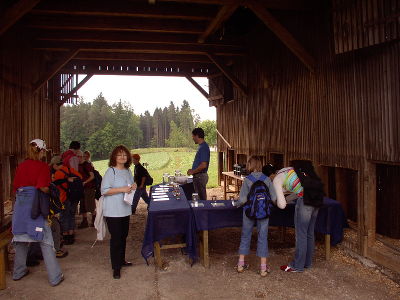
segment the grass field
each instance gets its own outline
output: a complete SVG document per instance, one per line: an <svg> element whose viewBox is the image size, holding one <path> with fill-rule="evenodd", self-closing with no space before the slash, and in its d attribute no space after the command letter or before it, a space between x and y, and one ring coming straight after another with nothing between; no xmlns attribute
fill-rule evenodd
<svg viewBox="0 0 400 300"><path fill-rule="evenodd" d="M191 168L194 157L196 152L192 149L186 148L145 148L141 149L135 149L130 152L140 154L141 158L141 163L149 163L147 168L154 180L154 184L162 183L162 175L165 173L174 174L175 170L179 170L186 175L186 171ZM217 152L211 152L210 166L208 171L209 179L207 186L209 188L218 186L217 183ZM102 160L98 161L94 161L93 163L96 168L103 176L108 167L108 160ZM132 173L134 167L132 164Z"/></svg>

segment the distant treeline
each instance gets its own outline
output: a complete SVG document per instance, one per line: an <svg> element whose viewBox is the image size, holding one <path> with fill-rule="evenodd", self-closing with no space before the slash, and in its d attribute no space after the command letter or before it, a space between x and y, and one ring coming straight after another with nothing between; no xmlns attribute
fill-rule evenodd
<svg viewBox="0 0 400 300"><path fill-rule="evenodd" d="M122 144L126 145L129 149L155 147L195 147L190 133L194 127L201 127L205 130L207 142L211 145L216 145L216 122L208 120L201 122L199 117L185 99L180 108L171 101L168 107L156 108L152 115L147 111L142 115L135 115L133 107L129 104L121 101L110 106L101 93L92 103L86 102L81 98L77 105L61 106L61 146L63 150L67 149L71 140L81 141L82 149L90 151L94 159L100 159L108 157L110 151L115 145Z"/></svg>

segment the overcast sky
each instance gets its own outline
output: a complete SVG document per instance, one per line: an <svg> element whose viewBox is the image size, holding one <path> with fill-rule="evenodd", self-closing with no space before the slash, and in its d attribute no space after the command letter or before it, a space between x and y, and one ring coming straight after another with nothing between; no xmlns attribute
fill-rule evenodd
<svg viewBox="0 0 400 300"><path fill-rule="evenodd" d="M120 100L130 103L133 107L136 114L141 114L148 110L152 115L155 108L168 106L171 100L180 107L184 99L188 101L192 109L200 116L201 120L216 120L216 112L215 107L209 107L208 101L186 78L178 77L138 76L123 76L101 75L95 75L76 93L87 101L91 101L95 98L102 92L107 101L112 104ZM196 78L196 80L208 93L208 82L207 78ZM80 75L80 80L84 77Z"/></svg>

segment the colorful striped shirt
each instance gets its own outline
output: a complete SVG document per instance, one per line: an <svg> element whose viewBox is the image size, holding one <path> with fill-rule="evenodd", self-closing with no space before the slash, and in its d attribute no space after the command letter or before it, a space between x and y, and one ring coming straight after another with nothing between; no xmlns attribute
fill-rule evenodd
<svg viewBox="0 0 400 300"><path fill-rule="evenodd" d="M284 172L286 173L286 177L283 183L283 187L286 191L298 194L300 196L302 196L303 190L300 180L297 175L294 169L290 167L291 168L285 168L278 172L278 174Z"/></svg>

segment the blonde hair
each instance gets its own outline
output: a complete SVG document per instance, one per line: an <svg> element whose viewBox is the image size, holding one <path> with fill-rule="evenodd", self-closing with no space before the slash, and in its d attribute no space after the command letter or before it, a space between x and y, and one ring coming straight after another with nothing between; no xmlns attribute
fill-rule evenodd
<svg viewBox="0 0 400 300"><path fill-rule="evenodd" d="M257 157L255 156L251 156L248 161L247 166L247 170L250 172L261 172L262 170L262 164L261 160Z"/></svg>
<svg viewBox="0 0 400 300"><path fill-rule="evenodd" d="M35 142L33 142L29 144L27 148L27 159L37 160L41 160L40 155L41 149L39 149L39 148Z"/></svg>

